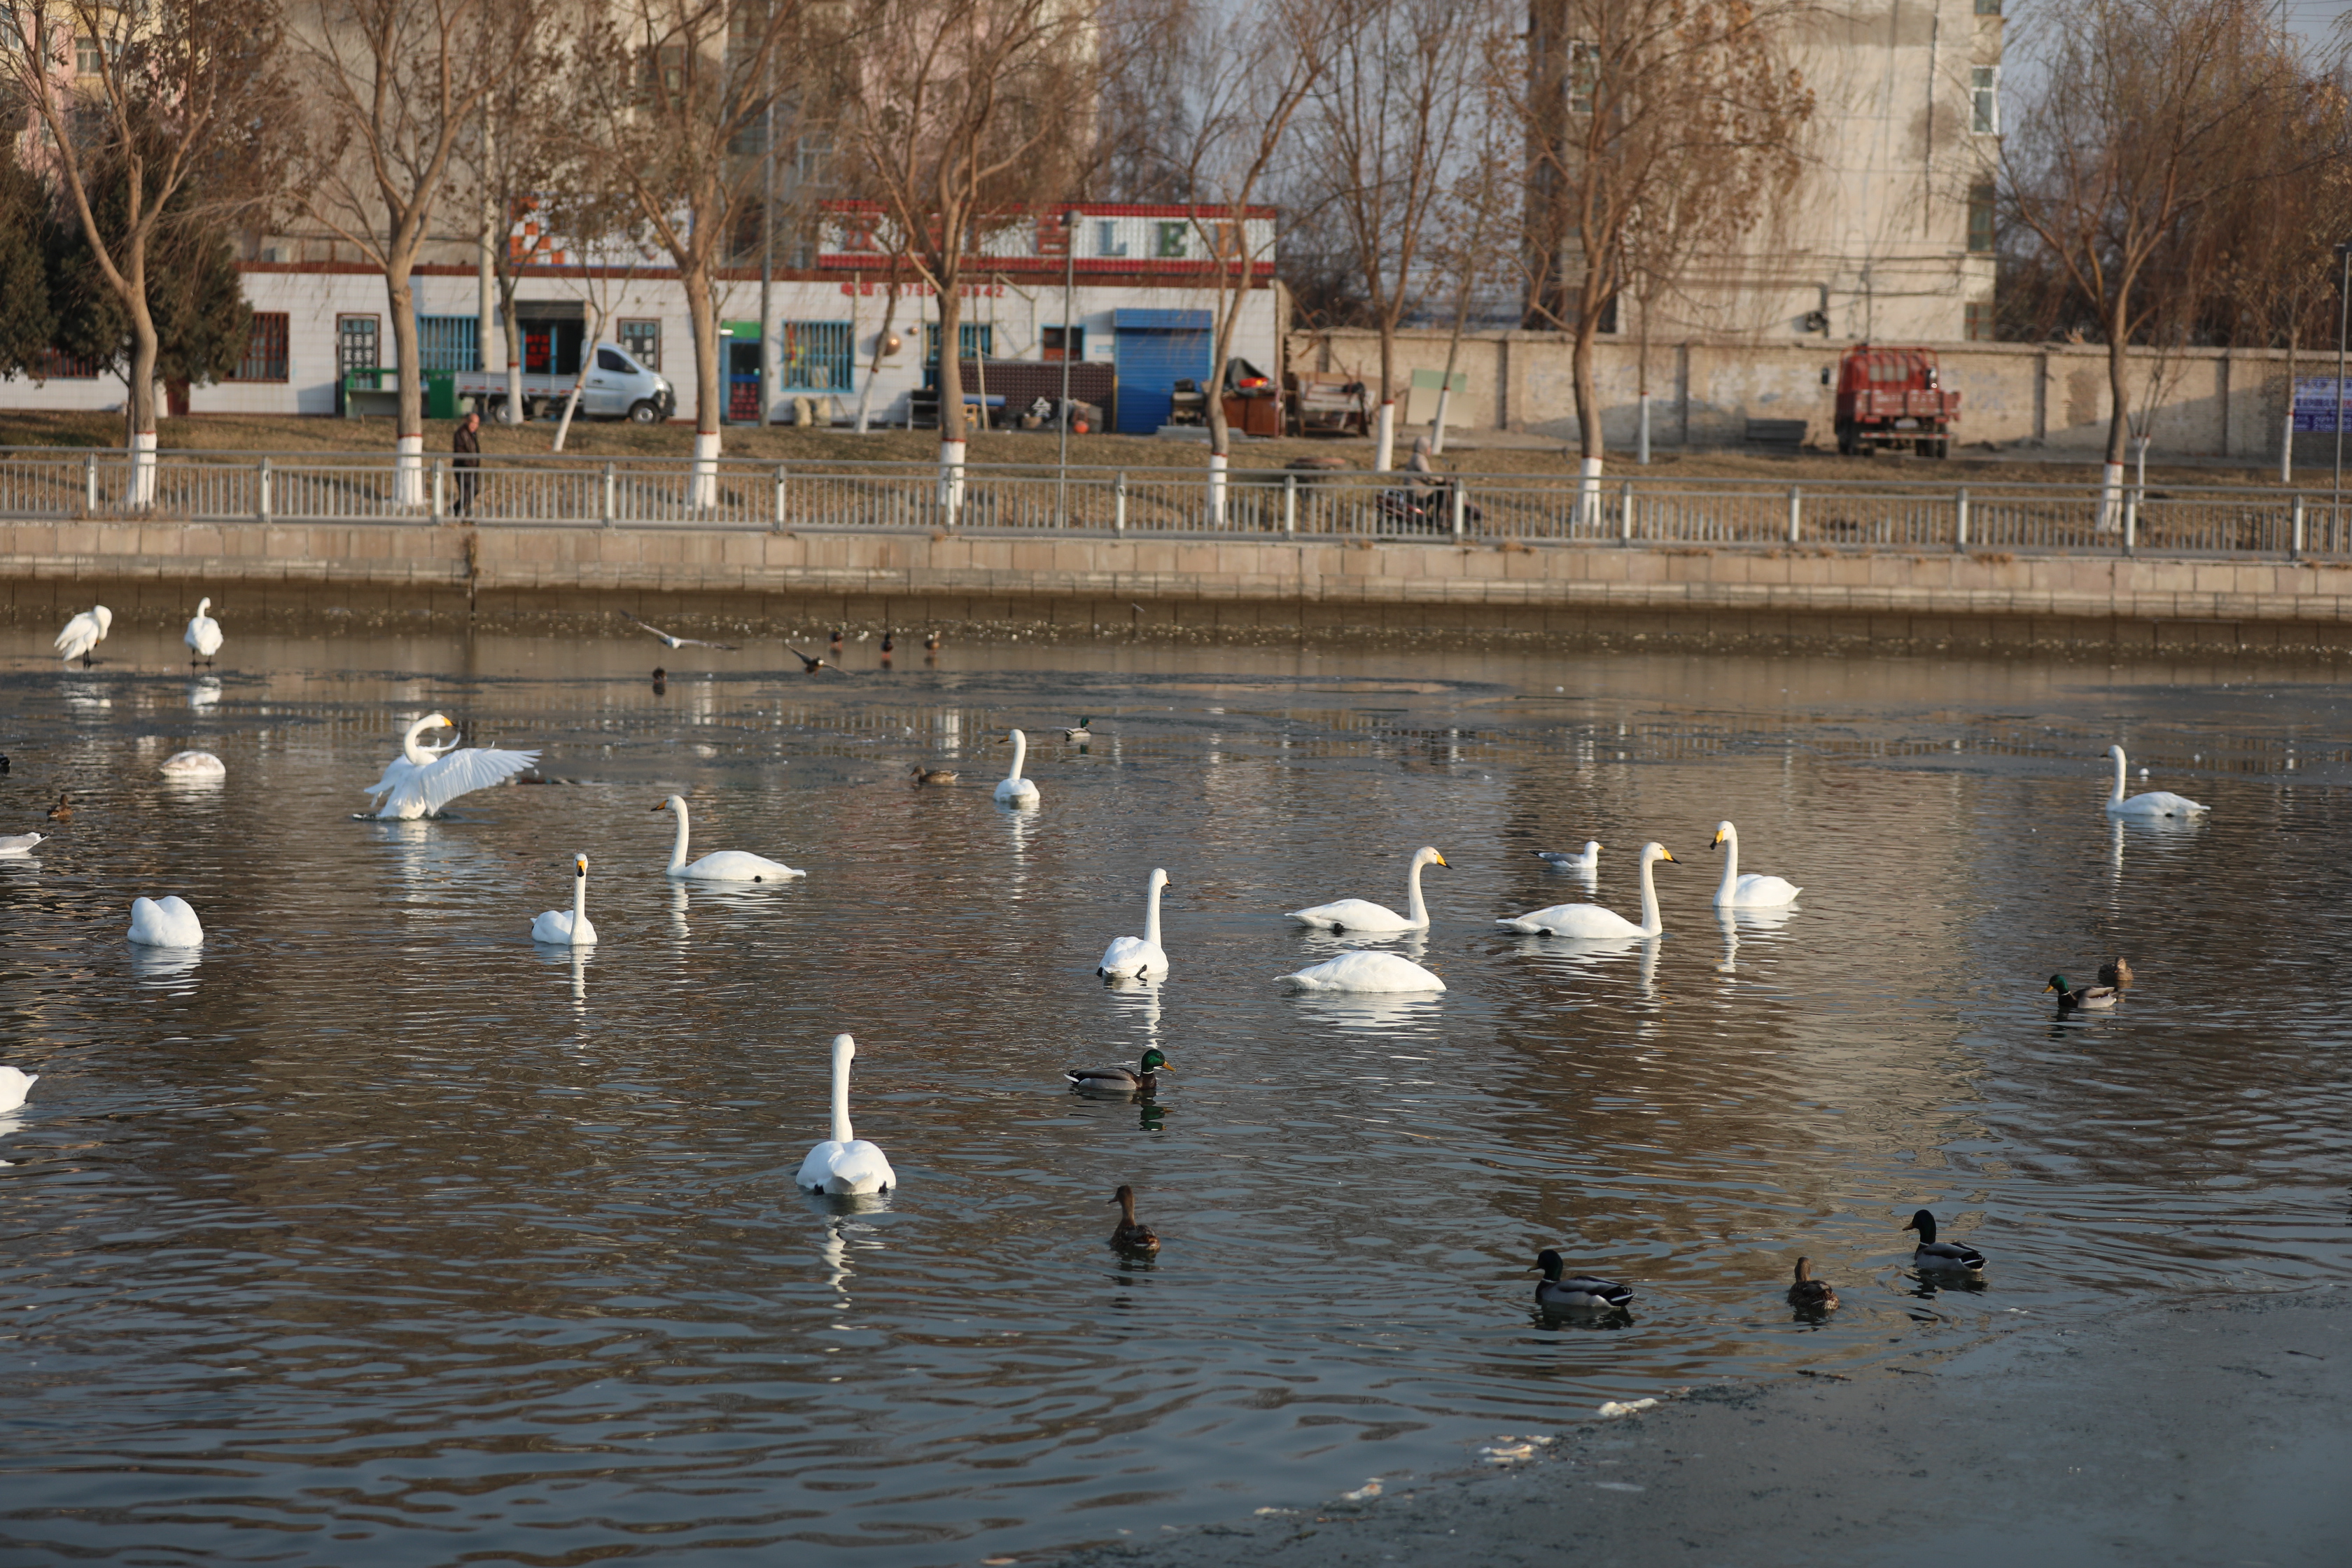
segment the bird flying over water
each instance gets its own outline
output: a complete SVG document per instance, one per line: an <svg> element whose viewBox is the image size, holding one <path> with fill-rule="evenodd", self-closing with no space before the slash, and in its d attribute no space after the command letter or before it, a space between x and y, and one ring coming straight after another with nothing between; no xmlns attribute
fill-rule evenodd
<svg viewBox="0 0 2352 1568"><path fill-rule="evenodd" d="M825 658L806 655L791 645L784 645L803 663L805 673L814 676L824 669L831 669L841 673L841 667Z"/></svg>
<svg viewBox="0 0 2352 1568"><path fill-rule="evenodd" d="M673 650L687 646L702 647L733 652L739 646L676 636L644 620L623 609L617 612L625 618L655 637Z"/></svg>

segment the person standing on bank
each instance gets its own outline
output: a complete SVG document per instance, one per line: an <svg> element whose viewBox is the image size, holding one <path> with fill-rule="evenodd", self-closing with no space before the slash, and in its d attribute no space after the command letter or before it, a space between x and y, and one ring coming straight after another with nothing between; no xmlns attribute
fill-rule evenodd
<svg viewBox="0 0 2352 1568"><path fill-rule="evenodd" d="M452 450L455 455L452 466L455 471L455 494L451 508L452 518L468 516L478 490L481 417L478 410L469 410L459 423L453 436Z"/></svg>

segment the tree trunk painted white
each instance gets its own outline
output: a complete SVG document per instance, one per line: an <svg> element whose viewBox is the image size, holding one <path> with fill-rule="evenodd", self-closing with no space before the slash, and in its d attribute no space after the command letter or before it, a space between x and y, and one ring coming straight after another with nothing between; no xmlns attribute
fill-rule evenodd
<svg viewBox="0 0 2352 1568"><path fill-rule="evenodd" d="M1212 453L1209 461L1210 515L1213 528L1223 529L1227 523L1229 494L1229 456L1223 453Z"/></svg>
<svg viewBox="0 0 2352 1568"><path fill-rule="evenodd" d="M2095 531L2102 532L2116 532L2121 529L2124 502L2124 464L2118 460L2104 464L2101 500Z"/></svg>
<svg viewBox="0 0 2352 1568"><path fill-rule="evenodd" d="M1651 430L1652 395L1645 391L1639 396L1639 421L1637 437L1637 462L1643 467L1651 463Z"/></svg>
<svg viewBox="0 0 2352 1568"><path fill-rule="evenodd" d="M594 364L594 357L606 319L605 310L600 304L592 319L572 385L567 396L551 450L563 452L568 432L583 396L585 383Z"/></svg>
<svg viewBox="0 0 2352 1568"><path fill-rule="evenodd" d="M423 508L426 502L423 453L424 439L422 434L398 435L396 441L395 504L404 508Z"/></svg>
<svg viewBox="0 0 2352 1568"><path fill-rule="evenodd" d="M1433 419L1431 451L1433 456L1442 455L1444 447L1444 429L1451 393L1450 384L1451 373L1449 368L1445 381L1441 386L1436 401L1436 408Z"/></svg>
<svg viewBox="0 0 2352 1568"><path fill-rule="evenodd" d="M1396 409L1393 401L1384 400L1380 405L1376 415L1374 434L1375 445L1374 472L1388 472L1392 468L1394 457Z"/></svg>
<svg viewBox="0 0 2352 1568"><path fill-rule="evenodd" d="M156 480L157 437L153 430L134 433L131 439L132 469L129 492L129 506L143 509L153 504Z"/></svg>
<svg viewBox="0 0 2352 1568"><path fill-rule="evenodd" d="M2291 380L2288 384L2286 411L2283 421L2280 462L2280 484L2289 486L2293 481L2293 468L2294 425L2293 385Z"/></svg>
<svg viewBox="0 0 2352 1568"><path fill-rule="evenodd" d="M1581 458L1578 509L1579 525L1589 527L1597 526L1601 515L1603 459L1597 456Z"/></svg>
<svg viewBox="0 0 2352 1568"><path fill-rule="evenodd" d="M967 443L961 439L943 439L940 447L939 504L945 524L951 527L960 522L965 492L965 468Z"/></svg>
<svg viewBox="0 0 2352 1568"><path fill-rule="evenodd" d="M688 504L698 510L714 509L718 503L718 462L721 448L721 437L718 432L697 432L694 443L694 466Z"/></svg>

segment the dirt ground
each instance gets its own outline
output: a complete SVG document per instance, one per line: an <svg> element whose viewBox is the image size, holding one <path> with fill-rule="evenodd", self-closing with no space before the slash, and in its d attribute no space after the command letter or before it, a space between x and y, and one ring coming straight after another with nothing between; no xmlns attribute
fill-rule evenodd
<svg viewBox="0 0 2352 1568"><path fill-rule="evenodd" d="M1943 461L1902 455L1843 458L1831 452L1769 453L1708 449L1655 451L1650 470L1638 468L1630 452L1610 454L1612 474L1750 479L1787 483L1877 478L1912 483L2061 483L2098 478L2097 463L2056 459L2041 453L1963 447ZM165 450L311 454L389 451L391 425L383 419L202 415L163 420L158 443ZM724 433L725 456L769 461L931 461L937 451L936 431L890 429L860 436L845 429L730 426ZM1453 437L1438 467L1471 475L1574 474L1576 456L1563 444L1520 434L1487 433ZM1074 465L1135 469L1205 468L1206 442L1104 434L1072 437L1069 458ZM121 417L115 414L0 411L0 447L115 446L121 442ZM595 458L689 457L693 428L683 422L646 428L620 422L575 422L567 440L567 454ZM1298 456L1337 457L1357 470L1370 468L1370 443L1363 437L1239 441L1233 464L1239 470L1278 468ZM2276 487L2275 461L2264 468L2236 463L2150 463L2147 478L2171 486ZM975 433L969 452L975 464L1052 464L1057 445L1052 431ZM549 454L555 424L545 421L519 427L487 425L481 439L486 454ZM427 421L426 451L447 451L451 422Z"/></svg>

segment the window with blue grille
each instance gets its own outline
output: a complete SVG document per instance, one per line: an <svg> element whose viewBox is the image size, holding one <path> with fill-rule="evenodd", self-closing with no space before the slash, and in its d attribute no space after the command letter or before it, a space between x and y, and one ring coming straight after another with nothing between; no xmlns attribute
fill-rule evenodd
<svg viewBox="0 0 2352 1568"><path fill-rule="evenodd" d="M961 322L959 326L959 358L969 359L993 357L992 323ZM938 364L940 330L937 322L925 324L926 364L933 368Z"/></svg>
<svg viewBox="0 0 2352 1568"><path fill-rule="evenodd" d="M475 316L421 316L417 318L420 365L424 371L473 372L479 369L478 340L478 319Z"/></svg>
<svg viewBox="0 0 2352 1568"><path fill-rule="evenodd" d="M848 321L785 321L782 322L777 353L782 387L794 390L850 390L852 384L853 358L853 324Z"/></svg>

